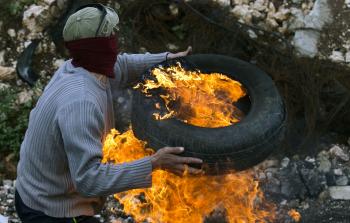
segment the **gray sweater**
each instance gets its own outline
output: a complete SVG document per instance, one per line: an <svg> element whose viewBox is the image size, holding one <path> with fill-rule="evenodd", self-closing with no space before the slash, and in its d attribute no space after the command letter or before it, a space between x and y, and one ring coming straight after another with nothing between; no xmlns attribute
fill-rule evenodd
<svg viewBox="0 0 350 223"><path fill-rule="evenodd" d="M102 141L114 124L112 103L113 97L113 90L120 88L137 79L141 72L154 64L164 60L166 53L161 54L138 54L131 55L125 54L119 55L115 67L116 78L103 82L81 67L74 67L70 60L65 62L54 75L46 87L36 106L30 113L29 124L24 140L21 146L17 175L16 188L24 203L31 208L42 212L53 217L73 217L81 215L93 215L100 211L107 195L131 189L150 187L152 167L149 157L135 161L118 165L101 163L102 153Z"/></svg>

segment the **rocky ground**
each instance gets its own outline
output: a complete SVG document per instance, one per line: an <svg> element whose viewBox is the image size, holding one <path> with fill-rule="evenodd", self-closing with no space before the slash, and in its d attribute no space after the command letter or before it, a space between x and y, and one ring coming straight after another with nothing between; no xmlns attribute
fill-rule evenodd
<svg viewBox="0 0 350 223"><path fill-rule="evenodd" d="M335 140L309 149L317 152L306 155L295 155L291 157L276 156L267 160L255 168L256 177L260 182L266 197L276 203L278 207L278 222L293 222L292 218L288 217L287 210L295 209L301 213L301 221L309 223L316 222L332 222L336 223L349 222L350 216L350 177L349 144L338 142ZM231 13L238 18L240 22L250 25L255 25L261 28L281 34L295 47L300 56L327 58L336 62L350 65L350 0L345 0L215 0L224 6L230 7ZM40 0L35 4L24 5L21 16L10 19L0 18L0 89L19 88L16 103L23 104L40 94L42 87L65 58L64 52L60 52L50 36L44 32L45 28L57 22L58 15L65 11L69 0ZM36 38L42 38L36 53L33 66L41 78L41 84L31 88L16 77L15 69L19 54ZM3 180L0 184L0 223L6 222L6 217L11 222L19 222L14 209L14 180ZM100 217L101 222L133 222L133 218L122 212L121 206L113 197L109 197L108 201ZM130 105L130 92L122 91L116 101L120 110L116 111L117 119L121 119L119 129L125 128L129 119ZM15 174L15 163L11 154L5 158L0 156L0 160L6 160L8 170ZM251 29L249 33L251 38L259 38L259 34ZM109 1L110 6L119 9L118 1ZM171 47L165 45L164 49Z"/></svg>
<svg viewBox="0 0 350 223"><path fill-rule="evenodd" d="M323 149L315 156L308 156L303 159L296 155L292 157L285 157L281 159L271 158L254 167L255 177L258 180L266 198L276 204L277 222L289 223L298 222L287 213L293 209L299 212L301 216L300 222L311 223L321 222L344 223L348 222L350 215L349 211L350 197L350 137L349 144L340 145L336 144L322 145ZM19 222L14 207L14 189L15 181L9 180L3 180L0 190L0 214L9 218L9 222ZM96 216L103 222L110 222L127 223L134 222L133 218L124 213L121 205L111 195L107 201L105 207L100 215ZM223 220L218 220L218 217L212 217L205 222L226 222Z"/></svg>

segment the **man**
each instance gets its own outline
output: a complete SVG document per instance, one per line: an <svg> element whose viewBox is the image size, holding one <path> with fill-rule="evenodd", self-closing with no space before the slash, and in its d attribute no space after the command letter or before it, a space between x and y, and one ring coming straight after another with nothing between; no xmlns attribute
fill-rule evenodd
<svg viewBox="0 0 350 223"><path fill-rule="evenodd" d="M101 163L103 139L113 126L113 109L112 104L113 90L134 82L145 69L168 58L173 58L186 55L189 50L175 54L170 53L129 55L125 54L117 55L116 37L113 30L119 20L114 10L99 4L93 4L82 8L69 17L63 31L65 43L73 59L65 62L56 72L46 87L36 106L30 113L29 124L24 140L21 146L16 185L16 208L19 216L24 223L31 222L99 222L92 216L100 211L107 195L131 189L151 187L151 171L160 168L179 174L183 172L187 164L194 163L202 163L200 159L178 156L184 149L179 147L171 147L163 148L153 155L136 161L118 165ZM189 168L190 173L199 173L199 169Z"/></svg>

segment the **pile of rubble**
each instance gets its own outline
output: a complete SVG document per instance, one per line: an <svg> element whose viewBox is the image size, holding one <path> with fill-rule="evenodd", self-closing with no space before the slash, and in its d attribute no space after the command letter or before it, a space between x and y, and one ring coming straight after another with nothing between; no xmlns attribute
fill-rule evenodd
<svg viewBox="0 0 350 223"><path fill-rule="evenodd" d="M349 1L345 1L345 3L336 3L326 0L288 0L280 1L258 0L215 0L222 5L232 7L231 12L241 22L250 25L255 25L266 30L280 33L290 40L300 56L328 58L336 62L345 63L350 63L350 45L349 38L347 38L350 34L349 28L350 24L342 25L340 23L347 23L343 18L337 19L337 16L346 12L350 6ZM322 35L326 35L323 31L326 26L341 26L340 35L336 34L340 41L326 41L322 40ZM258 38L258 34L251 30L248 35L252 38ZM327 53L320 52L320 48ZM328 48L326 51L324 48Z"/></svg>
<svg viewBox="0 0 350 223"><path fill-rule="evenodd" d="M255 173L255 178L259 181L266 198L274 202L277 208L277 221L286 222L296 222L288 215L288 211L295 209L301 213L301 218L314 218L322 212L328 213L324 220L334 217L338 214L346 211L348 207L344 202L350 202L350 137L349 140L349 145L333 145L328 148L320 152L314 157L307 156L305 159L301 159L296 155L290 158L286 157L280 160L276 159L268 159L253 168ZM2 186L0 186L0 215L9 217L9 222L19 222L14 207L14 181L4 180ZM102 222L118 222L127 223L134 222L132 217L123 212L122 205L111 196L109 196L101 215L97 216ZM331 207L338 208L336 213L332 212ZM315 218L316 223L321 218ZM325 204L333 203L331 206Z"/></svg>
<svg viewBox="0 0 350 223"><path fill-rule="evenodd" d="M27 38L30 39L42 38L42 32L56 20L64 13L67 8L69 0L42 0L35 4L30 5L27 10L24 11L23 16L23 24L25 28L29 31Z"/></svg>
<svg viewBox="0 0 350 223"><path fill-rule="evenodd" d="M344 215L347 209L346 205L341 211L333 212L329 210L330 206L324 206L332 202L334 207L345 201L350 201L350 161L349 154L350 137L349 139L349 145L333 145L327 150L323 150L314 157L307 156L305 159L300 159L298 155L291 158L286 157L279 161L275 159L267 160L255 167L256 177L260 182L266 197L272 200L277 204L279 211L287 209L297 209L302 215L309 216L317 216L317 213L329 211L328 215L322 218L333 218L338 214ZM318 217L315 222L323 217ZM315 210L317 206L320 210ZM332 219L323 219L327 221ZM342 222L340 221L331 221L334 222Z"/></svg>
<svg viewBox="0 0 350 223"><path fill-rule="evenodd" d="M17 223L21 221L18 218L17 214L15 211L15 204L14 200L15 196L15 189L14 185L15 181L9 180L3 180L2 184L0 187L0 222L2 223L4 222Z"/></svg>

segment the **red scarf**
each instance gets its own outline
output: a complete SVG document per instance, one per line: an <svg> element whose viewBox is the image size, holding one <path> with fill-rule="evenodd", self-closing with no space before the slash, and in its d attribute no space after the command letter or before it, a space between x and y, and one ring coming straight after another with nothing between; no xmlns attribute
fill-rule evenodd
<svg viewBox="0 0 350 223"><path fill-rule="evenodd" d="M87 38L65 42L65 45L73 59L72 64L76 67L82 67L89 71L101 74L114 79L114 67L117 57L118 50L117 47L117 41L116 36L111 36L109 37L103 37Z"/></svg>

